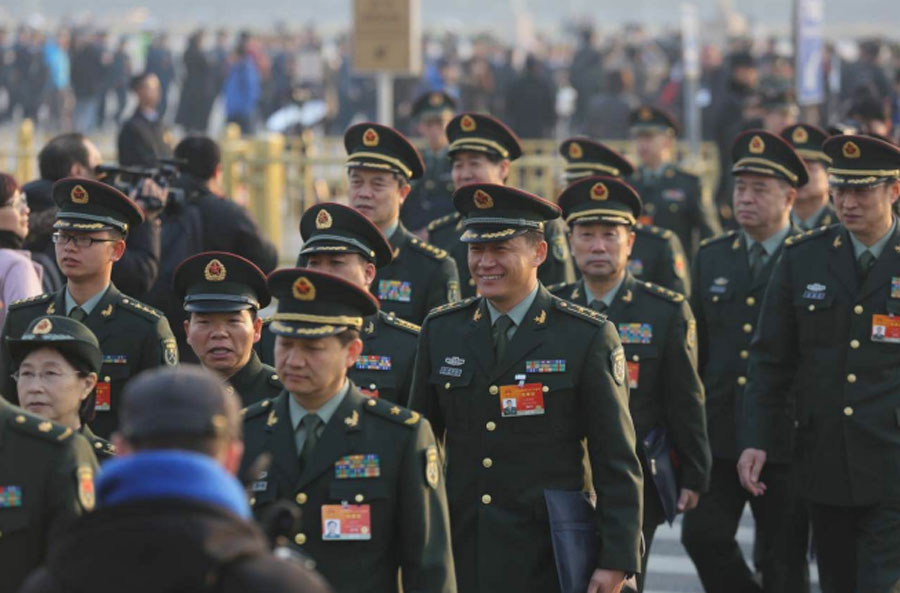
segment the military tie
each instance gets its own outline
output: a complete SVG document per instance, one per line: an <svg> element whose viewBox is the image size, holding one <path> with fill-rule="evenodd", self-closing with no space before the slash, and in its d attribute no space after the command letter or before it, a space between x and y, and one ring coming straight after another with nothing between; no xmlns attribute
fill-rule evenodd
<svg viewBox="0 0 900 593"><path fill-rule="evenodd" d="M608 306L604 301L599 299L596 299L591 302L590 307L594 310L599 313L606 313Z"/></svg>
<svg viewBox="0 0 900 593"><path fill-rule="evenodd" d="M77 306L70 312L69 317L79 322L83 323L87 316L87 314L81 307Z"/></svg>
<svg viewBox="0 0 900 593"><path fill-rule="evenodd" d="M312 457L313 451L319 439L318 430L323 423L321 418L316 414L308 414L302 419L301 424L306 429L306 435L303 447L300 456L301 471L307 466Z"/></svg>
<svg viewBox="0 0 900 593"><path fill-rule="evenodd" d="M499 363L505 354L509 341L509 330L513 327L514 323L510 316L503 314L495 322L492 331L492 336L494 344L495 358L495 363Z"/></svg>
<svg viewBox="0 0 900 593"><path fill-rule="evenodd" d="M863 284L876 261L876 258L872 252L866 249L858 258L858 265L857 276L859 285Z"/></svg>
<svg viewBox="0 0 900 593"><path fill-rule="evenodd" d="M749 260L752 280L756 280L762 272L765 263L764 260L765 250L762 244L756 241L751 248L749 254Z"/></svg>

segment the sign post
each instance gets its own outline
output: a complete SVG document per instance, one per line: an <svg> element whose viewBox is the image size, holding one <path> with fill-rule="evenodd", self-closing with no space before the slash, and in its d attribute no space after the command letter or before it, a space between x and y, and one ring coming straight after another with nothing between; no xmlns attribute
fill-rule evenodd
<svg viewBox="0 0 900 593"><path fill-rule="evenodd" d="M800 106L810 110L824 102L825 96L823 69L823 46L824 4L823 0L795 0L794 9L795 82L797 101Z"/></svg>
<svg viewBox="0 0 900 593"><path fill-rule="evenodd" d="M691 3L682 3L681 8L682 56L684 79L684 119L691 160L699 160L700 154L701 132L701 120L700 107L697 99L701 74L700 59L699 16L697 6Z"/></svg>

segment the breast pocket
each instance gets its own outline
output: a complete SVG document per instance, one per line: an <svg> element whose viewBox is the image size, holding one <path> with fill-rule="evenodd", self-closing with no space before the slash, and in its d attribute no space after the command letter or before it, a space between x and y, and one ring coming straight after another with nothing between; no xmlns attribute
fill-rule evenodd
<svg viewBox="0 0 900 593"><path fill-rule="evenodd" d="M656 373L658 372L659 354L657 345L653 344L625 344L626 366L628 382L632 395L636 392L646 392L654 387Z"/></svg>
<svg viewBox="0 0 900 593"><path fill-rule="evenodd" d="M726 285L720 285L721 279L716 279L711 286L705 288L703 294L705 318L708 325L724 325L730 320L728 315L727 308L734 300L735 296L735 290Z"/></svg>
<svg viewBox="0 0 900 593"><path fill-rule="evenodd" d="M448 424L448 429L455 430L466 430L471 427L475 404L472 400L472 385L475 373L474 368L467 368L444 365L433 371L429 381L437 393L439 405Z"/></svg>
<svg viewBox="0 0 900 593"><path fill-rule="evenodd" d="M830 293L824 293L820 298L817 292L805 291L794 296L793 300L798 326L798 338L801 344L827 346L833 342L834 320L834 295Z"/></svg>
<svg viewBox="0 0 900 593"><path fill-rule="evenodd" d="M506 419L510 426L512 432L522 434L572 434L577 428L578 417L577 410L577 399L572 375L568 373L560 374L528 375L527 383L540 383L543 396L544 414L518 417Z"/></svg>
<svg viewBox="0 0 900 593"><path fill-rule="evenodd" d="M126 382L131 378L132 374L129 365L123 364L104 363L101 368L101 372L98 378L98 382L95 390L96 394L96 399L95 410L98 412L111 412L118 413L119 402L117 400ZM116 399L113 398L113 394L116 394Z"/></svg>
<svg viewBox="0 0 900 593"><path fill-rule="evenodd" d="M353 479L333 480L329 487L329 500L334 503L361 504L367 504L387 499L390 495L387 485L382 478L369 479Z"/></svg>
<svg viewBox="0 0 900 593"><path fill-rule="evenodd" d="M4 508L0 509L0 533L5 538L24 531L29 527L29 516L27 510L23 507L16 507L12 508Z"/></svg>
<svg viewBox="0 0 900 593"><path fill-rule="evenodd" d="M390 401L403 404L408 400L408 394L399 394L398 378L395 371L381 371L352 369L350 373L351 378L364 394L372 397L376 397Z"/></svg>

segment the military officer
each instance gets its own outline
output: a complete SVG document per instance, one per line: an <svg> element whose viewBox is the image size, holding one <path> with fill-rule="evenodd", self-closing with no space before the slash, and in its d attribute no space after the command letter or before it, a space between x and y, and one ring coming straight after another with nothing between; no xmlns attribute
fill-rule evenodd
<svg viewBox="0 0 900 593"><path fill-rule="evenodd" d="M0 575L0 593L14 593L32 570L42 563L50 540L68 527L75 518L83 512L92 510L95 502L93 483L97 462L87 441L73 430L21 409L0 398Z"/></svg>
<svg viewBox="0 0 900 593"><path fill-rule="evenodd" d="M774 271L750 354L749 381L745 398L745 447L739 463L742 484L755 494L767 497L772 487L765 475L779 449L788 393L797 397L792 411L797 440L793 455L802 495L809 503L823 593L894 591L900 581L900 482L898 414L900 397L900 229L891 209L900 195L900 148L868 136L834 136L824 143L824 151L830 159L829 181L840 224L816 229L790 241Z"/></svg>
<svg viewBox="0 0 900 593"><path fill-rule="evenodd" d="M629 116L630 129L640 163L638 170L629 181L635 187L642 199L644 207L641 223L657 225L673 231L679 238L686 252L692 256L697 252L700 240L720 234L721 229L712 205L703 198L700 179L674 164L676 142L679 126L670 115L659 109L644 105L633 111Z"/></svg>
<svg viewBox="0 0 900 593"><path fill-rule="evenodd" d="M792 223L802 230L809 230L838 223L838 219L830 200L828 178L826 169L830 164L830 158L824 153L822 146L829 136L827 132L815 126L807 124L796 124L782 129L781 136L789 142L804 161L809 172L809 182L798 190L798 194L791 215Z"/></svg>
<svg viewBox="0 0 900 593"><path fill-rule="evenodd" d="M82 322L96 335L103 353L103 362L96 390L96 418L89 424L97 435L107 439L116 425L120 393L126 381L141 371L161 364L174 365L178 362L177 346L167 320L160 312L120 292L111 281L112 265L121 258L126 247L125 238L130 230L142 222L143 216L139 208L121 192L101 182L80 178L64 178L53 185L53 197L59 208L53 236L58 264L67 281L65 288L55 293L37 296L10 304L0 343L0 376L9 377L11 371L9 353L6 340L19 338L34 318L40 315L64 315ZM14 398L15 388L10 379L5 382L4 397Z"/></svg>
<svg viewBox="0 0 900 593"><path fill-rule="evenodd" d="M392 258L391 246L377 226L356 210L336 203L325 203L310 207L301 218L300 229L304 243L297 266L334 274L368 291L377 269L389 264ZM360 389L363 394L406 405L409 398L419 327L394 315L379 311L365 319L360 336L363 342L363 351L348 372L348 376Z"/></svg>
<svg viewBox="0 0 900 593"><path fill-rule="evenodd" d="M685 256L679 239L672 231L636 222L631 228L636 238L627 267L634 277L665 287L688 297L690 289ZM586 176L605 175L624 179L633 175L634 167L623 155L602 143L583 137L573 137L562 142L558 150L566 161L565 172L565 181L570 184Z"/></svg>
<svg viewBox="0 0 900 593"><path fill-rule="evenodd" d="M408 139L394 129L377 124L363 123L349 127L345 134L344 143L348 156L349 204L374 222L391 243L394 254L394 260L379 270L371 288L385 310L415 324L420 324L431 309L459 299L459 280L455 262L446 252L414 236L404 227L399 218L401 205L410 192L410 182L423 176L424 168L421 156Z"/></svg>
<svg viewBox="0 0 900 593"><path fill-rule="evenodd" d="M632 228L641 212L640 198L630 186L615 178L594 176L583 178L570 185L558 198L570 233L570 247L583 278L556 295L606 313L610 321L616 324L625 353L630 391L629 405L637 437L644 476L644 503L643 532L646 550L637 589L642 591L649 552L657 526L677 512L686 512L696 506L699 496L708 486L711 457L707 438L702 385L696 369L696 323L683 295L651 283L637 280L627 267L630 249L635 240ZM664 482L656 483L656 460L649 449L652 437L664 433L671 444L663 453L667 457L674 450L680 465L680 491Z"/></svg>
<svg viewBox="0 0 900 593"><path fill-rule="evenodd" d="M384 399L364 397L346 375L363 350L359 335L366 317L376 314L378 303L368 291L338 277L314 270L297 268L275 271L268 279L269 288L278 301L278 310L269 326L276 335L275 364L286 388L277 397L260 401L246 410L244 470L264 452L273 459L267 472L251 477L252 506L259 517L277 500L295 501L303 515L292 543L315 561L316 567L339 593L413 591L448 593L457 592L450 546L450 529L441 458L429 423L418 414Z"/></svg>
<svg viewBox="0 0 900 593"><path fill-rule="evenodd" d="M269 305L271 298L267 289L265 275L257 266L245 258L231 253L211 251L198 254L184 260L176 269L173 276L173 288L189 316L183 324L187 342L202 365L220 375L236 391L245 407L259 400L277 395L283 387L274 368L261 362L252 345L261 338L262 322L258 315L259 310Z"/></svg>
<svg viewBox="0 0 900 593"><path fill-rule="evenodd" d="M510 163L522 156L521 144L515 133L497 119L487 115L472 113L464 113L455 117L447 126L447 135L450 141L448 152L452 165L452 174L455 190L466 184L479 183L505 184L509 175ZM459 238L465 230L460 212L436 220L428 226L429 240L451 253L459 269L462 297L475 296L475 281L470 275L467 265L467 247ZM549 256L539 270L539 279L547 285L575 281L574 266L568 248L564 226L559 219L545 223L545 236L550 248Z"/></svg>
<svg viewBox="0 0 900 593"><path fill-rule="evenodd" d="M424 176L411 184L411 190L401 209L401 222L415 234L423 238L427 233L427 225L432 221L454 212L451 199L454 188L451 173L451 167L447 152L448 141L445 129L457 108L457 103L450 95L443 91L432 91L420 95L412 104L412 115L416 119L418 134L425 139L426 145L422 153L425 166Z"/></svg>
<svg viewBox="0 0 900 593"><path fill-rule="evenodd" d="M93 419L96 402L96 386L102 363L102 353L96 337L85 325L71 318L45 314L34 319L20 339L8 341L20 407L68 427L84 436L90 444L98 460L103 461L115 456L115 448L110 442L95 435L87 424Z"/></svg>
<svg viewBox="0 0 900 593"><path fill-rule="evenodd" d="M448 460L447 477L459 590L476 593L506 591L551 593L560 590L551 539L545 488L581 492L587 481L599 495L595 513L599 552L585 561L595 568L588 592L617 592L627 574L640 571L641 469L635 450L634 427L629 414L625 355L613 326L595 311L555 298L539 282L537 268L548 255L543 226L560 215L558 206L520 190L492 184L471 184L456 190L453 204L463 215L464 231L460 239L468 244L470 269L480 295L432 311L421 330L410 406L431 420L437 434L444 437ZM586 479L582 443L586 436L593 481Z"/></svg>
<svg viewBox="0 0 900 593"><path fill-rule="evenodd" d="M735 435L747 378L748 346L757 324L761 303L773 268L787 238L799 231L790 224L789 214L798 190L809 179L804 163L790 145L779 136L760 130L750 130L736 137L732 151L734 181L733 212L742 230L704 241L692 267L693 288L692 304L698 327L699 370L705 386L707 422L713 459L709 492L702 497L697 508L686 514L681 538L707 591L762 591L746 563L734 535L748 499L758 527L760 557L757 565L767 592L807 591L809 586L806 560L808 520L792 489L789 456L779 451L777 462L769 465L765 477L770 488L764 497L752 497L741 488L734 468L738 453ZM779 436L789 440L789 428Z"/></svg>

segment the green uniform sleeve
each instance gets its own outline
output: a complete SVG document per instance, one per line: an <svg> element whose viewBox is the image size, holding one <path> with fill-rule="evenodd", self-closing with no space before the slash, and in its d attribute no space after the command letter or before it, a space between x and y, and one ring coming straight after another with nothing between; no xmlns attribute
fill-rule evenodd
<svg viewBox="0 0 900 593"><path fill-rule="evenodd" d="M97 461L87 440L79 434L74 434L64 443L47 483L46 497L51 516L48 522L48 542L56 534L64 533L69 528L76 518L85 512L93 511L95 500L94 480L98 467Z"/></svg>
<svg viewBox="0 0 900 593"><path fill-rule="evenodd" d="M412 386L409 396L409 408L419 412L429 421L437 438L442 441L445 425L439 405L434 387L429 381L430 375L429 330L430 323L426 320L420 331L415 362L412 377Z"/></svg>

